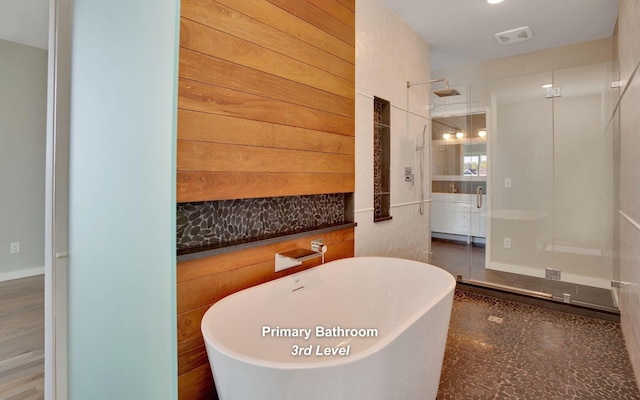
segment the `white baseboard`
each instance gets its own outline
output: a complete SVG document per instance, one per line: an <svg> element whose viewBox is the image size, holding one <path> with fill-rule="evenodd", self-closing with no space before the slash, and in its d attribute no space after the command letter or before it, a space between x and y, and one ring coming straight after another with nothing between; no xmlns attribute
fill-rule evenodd
<svg viewBox="0 0 640 400"><path fill-rule="evenodd" d="M40 267L37 267L24 269L13 271L0 273L0 282L34 276L44 274L45 270L44 266Z"/></svg>

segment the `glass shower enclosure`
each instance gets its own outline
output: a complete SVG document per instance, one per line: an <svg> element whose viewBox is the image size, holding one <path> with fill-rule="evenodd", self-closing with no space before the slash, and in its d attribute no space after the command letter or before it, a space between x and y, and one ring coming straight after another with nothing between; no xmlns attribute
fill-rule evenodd
<svg viewBox="0 0 640 400"><path fill-rule="evenodd" d="M460 85L461 97L458 101L434 99L432 131L432 248L434 265L443 253L457 247L460 257L453 263L453 257L441 258L444 267L462 281L521 292L540 297L611 311L617 308L616 226L617 160L617 115L614 111L619 92L615 86L617 67L612 61L480 83ZM440 210L462 208L453 204L452 199L468 203L468 231L444 235L442 225L451 225L451 218ZM451 128L446 125L466 128L457 150L441 150L448 145L443 137ZM463 169L455 171L463 197L455 196L443 172L444 165ZM443 154L457 161L445 165L439 159ZM475 191L482 187L481 208Z"/></svg>

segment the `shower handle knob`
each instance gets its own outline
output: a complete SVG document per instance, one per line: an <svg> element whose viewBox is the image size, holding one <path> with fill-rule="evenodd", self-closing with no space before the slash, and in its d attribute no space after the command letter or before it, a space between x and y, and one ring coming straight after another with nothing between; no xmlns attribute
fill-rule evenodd
<svg viewBox="0 0 640 400"><path fill-rule="evenodd" d="M322 254L326 253L328 249L326 245L323 244L322 240L315 240L317 241L312 241L311 246L311 250L317 252L322 253Z"/></svg>

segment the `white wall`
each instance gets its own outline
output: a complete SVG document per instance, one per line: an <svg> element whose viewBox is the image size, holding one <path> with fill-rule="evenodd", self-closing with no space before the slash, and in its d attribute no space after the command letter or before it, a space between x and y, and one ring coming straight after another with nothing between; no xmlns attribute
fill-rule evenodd
<svg viewBox="0 0 640 400"><path fill-rule="evenodd" d="M123 0L101 1L73 1L73 25L69 175L68 382L70 399L177 399L177 361L175 252L176 246L175 165L179 1L175 0Z"/></svg>
<svg viewBox="0 0 640 400"><path fill-rule="evenodd" d="M619 40L620 78L629 82L620 104L620 203L619 207L620 245L620 279L623 283L620 292L620 302L621 320L623 331L637 379L640 383L640 153L640 75L632 75L640 63L640 3L636 0L619 0Z"/></svg>
<svg viewBox="0 0 640 400"><path fill-rule="evenodd" d="M390 256L426 260L425 252L429 247L429 209L426 203L423 216L419 214L420 191L419 176L419 154L416 150L416 144L422 142L422 131L425 124L429 125L425 108L428 103L429 85L415 86L407 89L406 82L422 82L430 79L429 45L396 16L377 0L357 0L356 6L356 165L355 219L358 224L356 229L355 250L357 256L371 255ZM373 95L391 102L391 215L393 220L373 223ZM430 134L427 126L427 144L424 154L424 198L428 198L430 182L428 162L429 140ZM404 182L404 166L412 167L415 177L415 184Z"/></svg>
<svg viewBox="0 0 640 400"><path fill-rule="evenodd" d="M485 81L515 77L548 71L603 62L612 60L613 42L612 38L605 38L596 40L513 56L501 58L463 66L447 69L436 70L432 72L433 76L446 76L452 84L481 82Z"/></svg>
<svg viewBox="0 0 640 400"><path fill-rule="evenodd" d="M47 71L47 51L42 49L6 41L0 39L0 281L44 273L44 217L46 114ZM20 253L10 254L10 242L20 242Z"/></svg>

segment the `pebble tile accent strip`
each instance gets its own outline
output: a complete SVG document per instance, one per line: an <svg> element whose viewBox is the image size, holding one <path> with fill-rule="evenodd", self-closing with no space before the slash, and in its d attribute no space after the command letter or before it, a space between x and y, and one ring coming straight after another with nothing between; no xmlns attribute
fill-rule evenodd
<svg viewBox="0 0 640 400"><path fill-rule="evenodd" d="M388 215L388 210L384 210L382 197L383 187L382 183L384 178L382 166L383 164L383 135L382 128L375 123L383 123L383 109L384 105L383 101L376 99L374 101L374 139L373 141L374 147L374 214L375 218L380 218Z"/></svg>
<svg viewBox="0 0 640 400"><path fill-rule="evenodd" d="M640 395L619 324L572 315L456 290L438 396L438 400L494 399L498 400L555 399L569 400L640 399ZM499 324L489 321L491 316L502 318L503 322Z"/></svg>
<svg viewBox="0 0 640 400"><path fill-rule="evenodd" d="M177 204L177 246L179 250L272 235L293 233L305 228L320 227L344 222L345 204L345 194L324 194L320 195L296 196L181 203Z"/></svg>

